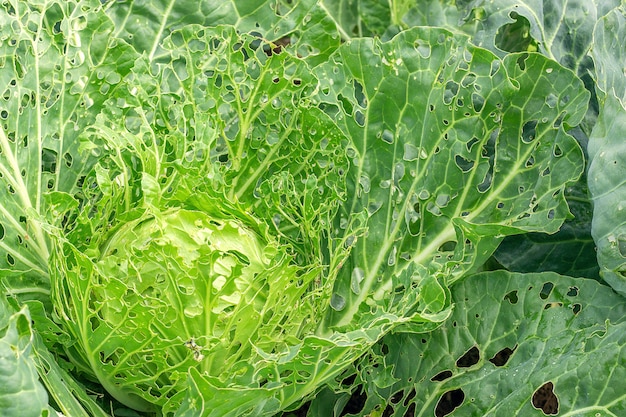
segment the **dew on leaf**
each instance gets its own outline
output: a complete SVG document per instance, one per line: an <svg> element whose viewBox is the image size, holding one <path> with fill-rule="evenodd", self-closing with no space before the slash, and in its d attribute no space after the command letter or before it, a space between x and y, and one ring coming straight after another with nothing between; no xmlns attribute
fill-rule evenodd
<svg viewBox="0 0 626 417"><path fill-rule="evenodd" d="M464 390L460 389L456 389L445 392L440 398L435 409L435 417L444 417L450 414L457 408L462 405L465 398Z"/></svg>
<svg viewBox="0 0 626 417"><path fill-rule="evenodd" d="M532 403L533 407L537 409L541 409L545 415L557 415L559 411L559 402L557 397L554 392L554 386L552 382L547 382L544 384L535 391L532 397Z"/></svg>

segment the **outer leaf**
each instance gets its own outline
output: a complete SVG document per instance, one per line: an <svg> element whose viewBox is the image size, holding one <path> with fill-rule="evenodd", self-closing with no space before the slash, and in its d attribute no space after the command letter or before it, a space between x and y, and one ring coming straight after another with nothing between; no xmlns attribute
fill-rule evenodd
<svg viewBox="0 0 626 417"><path fill-rule="evenodd" d="M74 199L61 193L75 194L79 191L81 178L90 164L89 156L81 155L77 138L81 131L94 120L108 91L114 89L135 55L126 45L111 40L112 24L102 12L98 1L50 1L40 2L12 1L0 5L0 18L3 38L0 42L0 85L2 89L0 103L0 275L18 275L30 270L38 281L47 275L48 242L41 224L45 215L50 223L59 224L62 218L57 209ZM38 291L30 285L34 279L29 279L25 282L13 281L7 287L22 287L20 291Z"/></svg>
<svg viewBox="0 0 626 417"><path fill-rule="evenodd" d="M569 213L563 197L563 187L581 174L582 153L575 139L564 132L564 126L578 124L585 112L588 94L573 73L538 54L509 55L502 61L486 50L472 46L465 38L440 29L416 28L402 33L386 44L367 39L349 42L337 51L330 62L318 69L323 82L319 99L353 141L355 146L347 149L354 163L349 175L351 198L346 202L338 220L338 226L354 221L354 213L367 212L367 234L361 238L347 237L353 245L350 263L345 265L335 290L328 326L357 326L377 315L392 312L399 315L420 311L435 313L444 307L444 292L434 288L454 281L484 262L505 235L529 231L555 232ZM444 282L424 284L433 292L418 299L410 289L433 278Z"/></svg>
<svg viewBox="0 0 626 417"><path fill-rule="evenodd" d="M566 220L561 228L557 233L550 235L539 233L532 233L507 237L503 241L494 254L497 261L508 270L512 272L536 272L551 271L575 277L583 277L599 279L599 268L597 260L595 243L591 235L591 227L593 207L588 195L586 175L581 178L576 184L565 189L565 196L574 218Z"/></svg>
<svg viewBox="0 0 626 417"><path fill-rule="evenodd" d="M433 22L430 16L422 13L420 18L431 20L426 23L431 25L444 24L453 24L473 37L473 42L496 53L521 51L526 49L518 49L526 41L528 47L531 43L530 38L534 39L538 51L576 72L580 76L584 76L593 65L588 55L592 42L593 30L598 19L620 4L620 0L603 1L565 0L527 0L523 1L511 0L498 1L482 0L471 0L455 3L462 21L455 22L446 16L444 22ZM446 9L450 6L436 6L438 1L429 2L431 8ZM525 19L530 26L525 29L521 19ZM516 37L518 41L511 43L507 37ZM423 11L429 8L419 6ZM407 21L410 25L419 23ZM444 1L448 5L454 2Z"/></svg>
<svg viewBox="0 0 626 417"><path fill-rule="evenodd" d="M594 211L592 226L592 235L596 244L601 277L616 290L626 296L626 215L624 214L626 197L626 187L624 183L624 168L626 164L626 112L618 100L613 94L608 94L603 104L602 111L590 138L589 151L591 161L588 175L589 189L593 197Z"/></svg>
<svg viewBox="0 0 626 417"><path fill-rule="evenodd" d="M6 301L3 297L0 301L0 412L2 416L11 417L39 417L48 413L48 398L45 390L39 381L36 369L31 356L32 342L33 337L28 310L24 309L17 313L12 314Z"/></svg>
<svg viewBox="0 0 626 417"><path fill-rule="evenodd" d="M626 49L621 41L626 37L626 5L622 4L622 6L615 9L598 21L594 33L594 47L591 52L593 57L596 69L596 77L597 87L607 95L612 94L621 102L622 106L626 109L626 74L624 68L624 63L626 59Z"/></svg>
<svg viewBox="0 0 626 417"><path fill-rule="evenodd" d="M386 354L378 356L378 369L368 378L368 403L361 416L376 406L380 412L386 407L385 415L392 416L412 415L417 416L539 416L555 414L562 416L586 415L619 416L626 412L626 396L621 387L626 374L626 304L623 298L593 280L575 279L551 273L533 274L510 274L503 270L470 276L453 287L454 313L442 327L429 334L393 334L386 337L378 347ZM398 382L384 385L372 379L380 373L390 373ZM552 390L543 388L543 397L536 391L549 381L553 384Z"/></svg>
<svg viewBox="0 0 626 417"><path fill-rule="evenodd" d="M108 12L116 24L116 34L135 46L138 51L147 52L150 60L162 58L167 59L167 52L161 46L162 41L173 31L192 24L198 24L209 27L225 24L235 25L241 32L252 32L265 39L276 43L267 47L266 51L271 54L272 48L276 51L292 43L294 51L301 56L306 56L316 60L322 60L339 45L340 39L334 22L324 9L318 5L318 0L299 0L294 2L289 0L230 0L226 1L216 0L198 2L191 0L142 0L140 1L109 2Z"/></svg>
<svg viewBox="0 0 626 417"><path fill-rule="evenodd" d="M624 213L626 197L626 187L624 183L624 169L626 163L626 109L624 100L626 92L626 75L623 71L623 64L619 57L625 55L622 39L626 32L626 12L623 7L614 10L599 22L595 35L598 42L593 54L598 70L598 88L601 92L600 101L601 112L590 138L588 150L591 161L588 175L589 189L593 198L594 212L592 227L592 234L597 246L597 253L601 276L617 291L626 295L626 217Z"/></svg>

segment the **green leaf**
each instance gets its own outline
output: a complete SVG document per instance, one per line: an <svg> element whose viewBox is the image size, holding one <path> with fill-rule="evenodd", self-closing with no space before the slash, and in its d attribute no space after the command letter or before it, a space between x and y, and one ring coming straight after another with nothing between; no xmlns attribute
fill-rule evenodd
<svg viewBox="0 0 626 417"><path fill-rule="evenodd" d="M3 39L0 43L0 80L2 99L0 103L0 275L21 276L15 281L5 283L9 287L22 288L23 275L26 271L32 277L25 282L42 281L44 289L49 249L44 223L59 225L64 217L58 212L80 189L80 182L93 160L90 156L80 153L78 137L84 128L93 122L108 92L115 89L122 76L127 72L136 55L127 45L111 39L112 24L100 9L100 1L87 1L5 2L0 8L0 19L3 23Z"/></svg>
<svg viewBox="0 0 626 417"><path fill-rule="evenodd" d="M37 417L48 415L48 397L46 391L38 379L37 371L33 361L32 352L33 333L31 327L31 319L27 309L23 309L16 313L12 312L6 301L3 297L0 301L0 412L2 416L11 417Z"/></svg>
<svg viewBox="0 0 626 417"><path fill-rule="evenodd" d="M588 151L590 162L588 170L588 183L594 206L592 229L592 235L596 244L601 277L618 292L626 295L626 217L623 213L626 188L623 181L623 171L626 164L626 151L624 138L626 134L626 76L620 58L623 54L622 39L626 31L626 11L621 7L615 9L598 22L594 36L598 46L592 51L597 70L596 76L599 95L600 114L589 138Z"/></svg>
<svg viewBox="0 0 626 417"><path fill-rule="evenodd" d="M623 3L621 7L616 8L599 20L595 28L594 35L594 46L591 52L595 65L595 79L597 83L597 87L606 94L612 94L617 97L624 109L626 109L626 74L624 68L624 62L626 59L626 50L623 45L622 41L626 35L626 7Z"/></svg>
<svg viewBox="0 0 626 417"><path fill-rule="evenodd" d="M591 234L593 207L588 194L587 185L587 176L583 175L576 184L566 187L564 193L573 217L565 221L560 230L554 234L532 233L512 236L505 238L494 254L495 259L510 272L536 272L551 271L570 276L599 279L599 268L596 255L596 246Z"/></svg>
<svg viewBox="0 0 626 417"><path fill-rule="evenodd" d="M327 309L332 283L349 249L338 243L330 249L332 220L345 196L346 138L326 114L310 103L317 84L305 61L287 54L267 55L257 37L236 32L235 28L189 26L174 32L163 44L172 59L152 65L141 57L103 108L95 123L82 136L84 148L101 150L102 156L83 184L89 205L77 213L65 236L59 234L52 262L53 295L61 324L78 342L67 348L78 369L98 379L112 395L129 406L145 411L163 407L165 413L174 412L183 400L188 369L197 367L220 394L185 403L190 410L202 403L219 406L235 387L252 401L257 391L272 396L264 405L245 402L235 415L251 404L256 413L270 413L299 403L346 369L389 328L392 317L383 318L349 334L316 335L316 314ZM184 235L203 225L215 229L210 234L226 233L245 248L246 226L253 229L259 241L265 241L264 256L282 261L256 268L245 283L239 278L253 259L235 249L190 245ZM221 278L207 265L224 255L232 270ZM191 339L204 349L196 361L184 344ZM186 294L179 295L175 284L183 275L189 279ZM161 243L144 248L141 230L153 232L149 241ZM208 392L202 381L189 380L198 385L199 392ZM77 299L85 300L87 309L71 301ZM166 243L172 234L180 244ZM123 247L130 251L119 258Z"/></svg>
<svg viewBox="0 0 626 417"><path fill-rule="evenodd" d="M616 97L612 94L608 94L603 103L600 115L591 135L588 149L591 161L589 165L588 175L589 189L593 199L594 208L592 226L592 235L596 244L601 277L618 292L626 295L626 214L624 216L626 187L623 180L626 163L626 111Z"/></svg>
<svg viewBox="0 0 626 417"><path fill-rule="evenodd" d="M442 2L432 1L426 2L430 7L415 7L423 10L434 9L445 10L446 14L437 13L429 15L418 11L413 13L422 19L414 23L427 21L429 25L442 25L462 30L473 38L474 43L501 55L505 52L537 51L559 62L566 67L575 71L579 76L583 76L588 70L593 68L593 64L588 55L593 39L593 32L597 21L612 9L620 4L620 0L603 1L563 0L550 1L532 0L519 1L509 0L490 2L482 0L456 2L457 13L449 14L453 2L448 1ZM434 16L438 21L431 21Z"/></svg>
<svg viewBox="0 0 626 417"><path fill-rule="evenodd" d="M399 34L387 43L368 38L349 41L334 54L329 62L316 69L321 81L319 99L321 104L354 143L346 150L353 163L348 175L348 198L337 220L337 230L356 222L355 212L368 216L365 236L343 235L352 246L352 255L341 271L331 303L333 309L326 326L358 326L376 316L390 313L422 320L419 314L433 299L422 299L415 290L428 277L437 277L444 294L446 286L481 265L493 252L504 236L528 231L555 232L570 213L562 193L565 185L576 180L581 174L582 152L575 139L565 132L566 127L579 124L585 112L589 95L572 72L538 54L512 54L501 60L488 51L471 45L466 38L441 29L415 28Z"/></svg>
<svg viewBox="0 0 626 417"><path fill-rule="evenodd" d="M287 47L302 57L307 57L318 62L325 59L329 53L339 45L340 39L334 22L317 0L300 0L296 2L289 0L230 0L226 1L216 0L198 2L191 0L145 0L129 2L110 2L106 11L116 24L116 35L130 43L140 52L146 52L150 60L169 59L167 51L163 49L162 42L171 33L186 26L198 24L208 28L226 24L235 26L242 33L253 33L270 43L265 46L266 53L271 54Z"/></svg>
<svg viewBox="0 0 626 417"><path fill-rule="evenodd" d="M626 397L619 387L626 376L626 369L623 365L626 358L626 304L623 298L593 280L576 279L551 273L519 274L498 271L470 276L452 287L455 309L449 320L440 328L428 334L390 334L377 347L375 355L366 359L378 364L377 373L387 373L398 381L390 385L380 384L366 373L368 401L360 416L373 409L384 410L387 416L417 415L461 415L471 417L512 415L535 416L552 415L598 415L617 416L623 414Z"/></svg>

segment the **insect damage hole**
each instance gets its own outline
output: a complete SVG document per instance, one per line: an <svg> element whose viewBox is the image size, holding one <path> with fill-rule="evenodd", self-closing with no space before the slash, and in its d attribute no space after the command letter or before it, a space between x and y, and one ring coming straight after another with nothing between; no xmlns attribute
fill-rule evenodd
<svg viewBox="0 0 626 417"><path fill-rule="evenodd" d="M450 414L457 408L462 405L465 398L465 395L462 389L456 389L447 392L443 394L439 400L435 409L435 417L444 417Z"/></svg>
<svg viewBox="0 0 626 417"><path fill-rule="evenodd" d="M545 415L557 415L559 411L559 402L557 397L554 392L554 387L553 383L549 381L544 384L535 391L532 397L532 405L537 409L542 410Z"/></svg>
<svg viewBox="0 0 626 417"><path fill-rule="evenodd" d="M500 367L504 366L509 360L511 356L517 348L517 344L513 349L506 347L497 352L493 357L488 360L496 366Z"/></svg>
<svg viewBox="0 0 626 417"><path fill-rule="evenodd" d="M433 382L441 382L453 376L453 373L449 370L445 370L440 372L431 378L432 383Z"/></svg>
<svg viewBox="0 0 626 417"><path fill-rule="evenodd" d="M470 367L474 365L479 362L480 358L480 352L478 348L474 346L461 356L456 362L457 367L461 368L465 368Z"/></svg>

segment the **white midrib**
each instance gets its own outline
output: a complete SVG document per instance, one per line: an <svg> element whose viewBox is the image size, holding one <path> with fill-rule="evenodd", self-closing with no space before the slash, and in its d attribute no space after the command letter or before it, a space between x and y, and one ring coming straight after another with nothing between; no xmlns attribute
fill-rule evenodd
<svg viewBox="0 0 626 417"><path fill-rule="evenodd" d="M163 34L170 14L171 14L174 4L176 0L171 0L164 12L163 18L159 27L159 29L155 35L155 39L154 40L153 45L149 54L149 60L152 61L157 49L160 44L160 41Z"/></svg>

